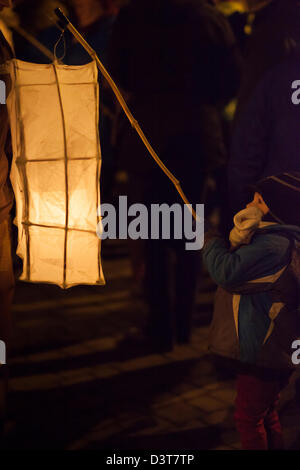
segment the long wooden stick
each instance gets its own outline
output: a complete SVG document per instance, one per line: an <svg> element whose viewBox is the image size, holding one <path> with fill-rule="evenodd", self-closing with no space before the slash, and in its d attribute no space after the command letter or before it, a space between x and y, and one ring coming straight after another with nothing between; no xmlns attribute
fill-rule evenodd
<svg viewBox="0 0 300 470"><path fill-rule="evenodd" d="M55 12L60 21L60 25L63 29L67 28L76 39L96 62L99 69L109 84L132 126L136 131L140 137L148 151L153 158L162 170L174 185L176 189L183 201L188 207L193 216L196 221L198 220L196 213L189 202L182 189L180 183L159 158L146 137L139 124L132 114L118 87L100 60L95 51L84 38L64 14L60 8L56 8Z"/></svg>

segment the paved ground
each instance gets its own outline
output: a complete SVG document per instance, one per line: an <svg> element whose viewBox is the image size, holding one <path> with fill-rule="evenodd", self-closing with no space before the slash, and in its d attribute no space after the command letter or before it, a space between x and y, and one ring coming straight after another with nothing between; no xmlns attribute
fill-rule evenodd
<svg viewBox="0 0 300 470"><path fill-rule="evenodd" d="M234 379L215 367L207 353L207 335L213 296L212 287L206 280L199 291L192 344L188 346L177 346L172 353L148 354L145 349L130 348L122 343L124 336L134 328L142 326L145 319L145 307L142 301L132 297L129 264L126 257L107 260L104 265L108 286L99 288L79 287L65 292L55 287L18 284L14 309L17 324L16 353L12 363L11 391L9 408L11 420L15 421L15 429L0 446L5 449L175 449L240 449L233 421ZM300 381L296 376L284 393L281 402L281 413L288 448L300 449L300 406L297 399L300 395Z"/></svg>

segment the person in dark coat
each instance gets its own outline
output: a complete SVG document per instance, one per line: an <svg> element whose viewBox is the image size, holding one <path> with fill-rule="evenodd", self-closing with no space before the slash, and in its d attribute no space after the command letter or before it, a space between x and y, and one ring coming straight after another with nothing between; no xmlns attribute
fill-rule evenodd
<svg viewBox="0 0 300 470"><path fill-rule="evenodd" d="M55 26L47 24L48 18L47 12L53 10L57 6L53 0L44 0L39 3L39 9L35 9L35 0L27 0L20 3L15 10L19 16L21 25L35 37L53 54L55 50L58 58L67 65L83 65L88 63L92 60L90 56L80 44L75 41L71 33L65 30L64 37L57 43L61 34L60 30ZM68 11L68 15L73 23L96 52L102 62L106 65L108 44L116 17L119 9L115 0L61 0L61 7ZM115 166L113 135L116 109L112 94L99 72L100 94L99 126L102 155L102 199L110 198ZM33 45L15 31L14 36L15 49L17 58L21 60L37 63L48 63L52 61ZM35 15L31 13L34 8Z"/></svg>
<svg viewBox="0 0 300 470"><path fill-rule="evenodd" d="M180 181L189 200L193 203L201 203L204 180L208 173L220 168L226 159L226 152L221 117L221 108L235 95L239 82L239 59L234 37L225 17L205 1L159 0L134 0L121 11L113 31L108 62L109 69L117 83L126 93L132 111L158 155ZM191 332L191 320L195 297L198 259L197 252L185 251L185 240L149 240L146 244L146 285L150 310L149 331L156 344L168 348L172 347L174 339L183 342L189 341ZM149 156L143 145L129 124L124 119L119 136L119 153L120 165L129 175L128 195L130 202L141 202L149 206L154 203L173 203L181 201L171 184ZM173 307L169 296L170 266L170 253L175 259L173 294Z"/></svg>
<svg viewBox="0 0 300 470"><path fill-rule="evenodd" d="M11 248L10 225L10 213L13 203L13 195L9 180L9 163L7 158L6 149L9 143L10 138L9 131L9 122L7 109L5 104L0 104L0 340L4 342L6 346L7 353L10 351L12 338L12 317L11 308L14 290L14 279ZM2 364L0 366L0 432L2 431L5 417L7 386L7 366ZM13 57L13 52L11 48L0 29L0 66ZM5 74L0 74L0 80L4 81L6 85L6 98L11 90L11 81L9 75ZM8 0L0 0L0 11L5 7L10 7L12 2Z"/></svg>
<svg viewBox="0 0 300 470"><path fill-rule="evenodd" d="M213 0L219 10L226 16L234 34L242 52L243 52L247 41L247 36L249 32L250 27L249 22L249 13L246 9L243 1Z"/></svg>
<svg viewBox="0 0 300 470"><path fill-rule="evenodd" d="M300 111L300 106L293 103L292 96L294 91L292 87L294 81L300 78L300 4L295 0L274 0L257 15L252 36L250 40L245 72L240 91L233 133L228 171L228 182L232 215L243 207L249 198L247 187L259 179L270 174L276 174L288 171L300 171L299 149L300 141L299 129Z"/></svg>

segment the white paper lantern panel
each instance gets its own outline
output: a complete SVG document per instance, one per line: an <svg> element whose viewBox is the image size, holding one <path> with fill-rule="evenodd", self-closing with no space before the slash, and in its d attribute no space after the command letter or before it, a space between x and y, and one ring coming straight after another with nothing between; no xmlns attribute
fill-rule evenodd
<svg viewBox="0 0 300 470"><path fill-rule="evenodd" d="M99 285L105 284L101 262L101 242L96 233L97 226L100 222L97 212L100 202L100 183L101 155L99 135L99 102L98 71L94 62L84 66L44 65L27 63L19 60L13 60L7 65L13 81L13 87L7 102L10 115L13 146L13 160L11 174L11 179L16 198L17 212L17 221L19 236L17 253L23 260L23 272L20 279L25 281L53 283L65 288L80 284Z"/></svg>

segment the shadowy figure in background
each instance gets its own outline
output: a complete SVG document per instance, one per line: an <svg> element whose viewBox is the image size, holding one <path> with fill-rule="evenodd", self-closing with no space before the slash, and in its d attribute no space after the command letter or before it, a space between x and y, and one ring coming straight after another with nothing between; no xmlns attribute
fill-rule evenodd
<svg viewBox="0 0 300 470"><path fill-rule="evenodd" d="M253 33L249 40L247 56L243 78L239 96L232 139L231 150L228 172L230 203L232 214L242 208L249 198L247 187L262 177L271 174L300 170L299 148L300 144L299 124L300 120L300 106L292 103L292 83L300 77L300 3L296 0L273 0L258 13L253 24Z"/></svg>
<svg viewBox="0 0 300 470"><path fill-rule="evenodd" d="M7 109L5 104L0 104L0 340L5 343L7 354L6 363L10 355L13 337L13 325L11 309L14 291L14 279L11 246L11 225L10 214L13 204L13 194L9 180L9 165L7 157L8 153L7 150L10 146L9 119ZM6 417L6 405L8 381L8 374L7 365L1 363L0 368L0 435L4 430L4 425ZM7 41L0 28L0 65L13 58L14 54L11 46ZM6 98L10 92L11 86L11 81L9 75L5 74L1 74L0 79L5 82L6 88ZM0 0L0 11L5 7L10 7L12 2L9 0Z"/></svg>
<svg viewBox="0 0 300 470"><path fill-rule="evenodd" d="M156 151L163 161L180 181L190 203L201 203L204 182L207 174L220 168L227 159L220 113L222 108L235 94L239 81L239 68L235 40L226 19L205 1L157 0L133 0L130 5L121 10L112 35L109 58L109 67L115 80L127 94L132 111ZM154 348L166 350L172 348L174 339L181 343L189 342L191 334L191 321L195 298L199 255L198 251L185 251L185 240L160 240L146 240L145 247L145 260L146 268L145 281L150 312L149 323L146 334ZM149 156L135 132L125 120L120 127L119 153L120 165L129 175L128 194L130 203L141 202L149 207L155 203L183 203L170 182Z"/></svg>
<svg viewBox="0 0 300 470"><path fill-rule="evenodd" d="M247 40L248 35L250 31L249 18L249 13L245 7L245 2L241 1L223 0L213 0L219 11L221 11L225 15L230 25L241 50L243 53L245 48Z"/></svg>
<svg viewBox="0 0 300 470"><path fill-rule="evenodd" d="M108 46L114 23L116 19L118 11L115 0L67 0L67 4L73 12L75 23L81 33L96 52L102 62L106 67ZM116 106L114 98L110 89L99 72L100 92L100 137L102 154L101 189L101 197L102 201L110 200L115 170L114 143L113 139L116 116ZM70 65L80 65L90 62L91 58L83 48L83 47L72 39L71 45L69 39L64 62Z"/></svg>
<svg viewBox="0 0 300 470"><path fill-rule="evenodd" d="M28 17L34 9L31 0L22 3L15 9L20 18L21 27L24 23L24 29L32 33L52 54L61 33L57 27L51 24L50 17L55 21L54 8L59 4L67 10L71 20L94 49L101 60L105 65L108 45L113 26L118 12L115 0L64 0L60 2L49 0L44 0L39 6L38 12L28 21ZM106 86L105 82L99 73L99 81L101 85L100 94L100 135L102 155L102 199L109 199L111 190L115 167L113 143L112 138L115 119L115 103L110 90ZM57 46L57 56L64 63L68 65L83 65L89 63L92 59L85 50L73 37L67 30ZM49 63L50 60L15 31L16 55L18 59L39 63Z"/></svg>
<svg viewBox="0 0 300 470"><path fill-rule="evenodd" d="M227 183L227 175L223 167L218 171L214 172L206 181L204 196L203 200L206 206L206 217L212 216L214 218L218 217L219 221L219 229L225 236L231 228L232 224L232 217L230 213L228 202ZM218 10L225 16L230 25L236 40L236 43L240 53L240 69L242 69L243 59L246 43L251 30L251 23L253 16L249 12L246 7L245 1L241 0L236 1L228 0L211 0L211 3L215 5ZM224 135L224 140L227 155L226 164L228 163L231 138L233 121L237 100L237 89L235 94L222 111L222 120Z"/></svg>
<svg viewBox="0 0 300 470"><path fill-rule="evenodd" d="M101 59L105 63L108 42L118 10L114 0L41 0L37 8L35 0L20 1L14 10L18 16L20 25L35 37L53 53L54 47L58 40L60 35L60 30L55 26L56 17L53 11L58 6L62 7L68 14L71 20L84 35L99 55ZM67 32L65 34L66 46L65 50L62 42L58 50L58 55L61 55L64 63L72 65L82 65L91 61L91 58L78 42ZM49 61L38 49L17 33L14 33L14 40L17 55L19 59L40 63L49 63Z"/></svg>
<svg viewBox="0 0 300 470"><path fill-rule="evenodd" d="M53 55L55 42L59 39L60 32L54 24L54 17L53 12L56 7L65 7L65 0L41 0L37 3L36 0L21 0L16 5L13 10L15 14L15 18L13 18L12 27L16 24L41 42ZM17 58L21 60L37 63L49 63L50 59L34 46L15 29L13 27L13 38Z"/></svg>

